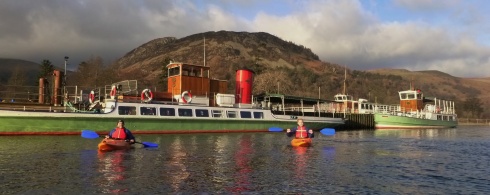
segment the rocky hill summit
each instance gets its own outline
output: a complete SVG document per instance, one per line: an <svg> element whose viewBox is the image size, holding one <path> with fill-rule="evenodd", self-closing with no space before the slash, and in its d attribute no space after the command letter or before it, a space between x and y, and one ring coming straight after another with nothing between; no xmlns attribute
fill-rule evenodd
<svg viewBox="0 0 490 195"><path fill-rule="evenodd" d="M309 48L289 42L283 40L270 34L262 32L257 33L239 32L220 31L218 32L208 32L196 34L179 39L171 37L161 38L150 41L131 51L115 62L115 66L124 71L138 71L138 69L149 73L147 79L153 79L157 78L163 62L167 59L176 62L180 62L210 66L212 70L212 76L219 79L228 79L231 75L227 72L232 68L239 68L252 66L256 65L260 69L283 67L292 68L299 65L310 64L323 64L319 60L318 56L312 52Z"/></svg>

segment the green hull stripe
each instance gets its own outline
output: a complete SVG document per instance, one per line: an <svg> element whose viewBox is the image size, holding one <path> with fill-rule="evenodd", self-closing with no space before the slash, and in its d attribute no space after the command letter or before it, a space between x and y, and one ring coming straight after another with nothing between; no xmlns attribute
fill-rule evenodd
<svg viewBox="0 0 490 195"><path fill-rule="evenodd" d="M229 120L214 119L216 120L203 119L161 118L125 118L126 127L136 133L170 133L209 132L220 132L239 131L243 132L250 131L266 131L271 127L290 128L296 126L296 121L283 121L253 120ZM79 133L84 129L89 129L94 131L105 132L115 128L118 118L103 117L97 118L69 117L13 117L3 117L0 121L0 134L70 134ZM316 130L323 128L334 127L339 124L333 124L313 122L309 122L305 125Z"/></svg>
<svg viewBox="0 0 490 195"><path fill-rule="evenodd" d="M375 123L376 125L389 126L436 126L453 127L457 126L457 121L452 121L432 120L415 118L398 116L388 115L375 114ZM382 117L384 116L389 116L387 117Z"/></svg>

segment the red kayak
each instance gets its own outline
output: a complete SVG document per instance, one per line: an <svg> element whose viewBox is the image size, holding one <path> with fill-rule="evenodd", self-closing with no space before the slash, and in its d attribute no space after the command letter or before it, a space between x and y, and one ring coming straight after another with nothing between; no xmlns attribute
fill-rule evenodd
<svg viewBox="0 0 490 195"><path fill-rule="evenodd" d="M308 147L312 145L312 141L311 138L295 138L291 141L291 145L294 147Z"/></svg>
<svg viewBox="0 0 490 195"><path fill-rule="evenodd" d="M99 152L100 151L106 151L121 150L131 149L131 144L128 142L124 140L107 139L103 139L98 145Z"/></svg>

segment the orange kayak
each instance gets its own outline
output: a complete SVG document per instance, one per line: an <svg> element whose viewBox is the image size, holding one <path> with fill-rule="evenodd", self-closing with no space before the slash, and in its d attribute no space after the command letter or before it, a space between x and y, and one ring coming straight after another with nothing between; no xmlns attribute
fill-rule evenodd
<svg viewBox="0 0 490 195"><path fill-rule="evenodd" d="M130 149L131 147L130 143L125 141L125 140L104 139L98 144L98 147L99 151L106 151L121 150Z"/></svg>
<svg viewBox="0 0 490 195"><path fill-rule="evenodd" d="M311 146L312 142L311 138L295 138L291 141L291 145L294 147L307 147Z"/></svg>

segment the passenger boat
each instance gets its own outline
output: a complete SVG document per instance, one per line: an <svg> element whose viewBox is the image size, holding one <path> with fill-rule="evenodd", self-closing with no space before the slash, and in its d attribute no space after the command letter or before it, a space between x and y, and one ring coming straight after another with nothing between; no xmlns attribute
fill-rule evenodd
<svg viewBox="0 0 490 195"><path fill-rule="evenodd" d="M103 139L98 145L99 152L100 151L106 151L121 150L131 149L131 144L125 140L107 139Z"/></svg>
<svg viewBox="0 0 490 195"><path fill-rule="evenodd" d="M269 127L275 127L288 128L296 125L297 118L301 117L310 128L317 130L328 127L335 127L344 123L343 118L337 118L321 116L309 116L299 113L293 114L285 114L273 113L267 98L260 102L252 101L252 88L253 72L249 70L237 70L236 94L225 94L227 88L226 81L217 80L209 78L209 67L182 63L171 63L167 65L168 71L168 90L164 92L154 92L150 89L137 90L137 84L132 81L123 81L106 86L98 91L94 90L87 94L70 95L65 98L64 106L50 106L48 110L40 111L38 107L26 106L22 107L18 106L15 110L0 107L0 135L29 135L48 134L52 135L79 134L81 129L91 129L97 132L105 133L114 127L119 119L125 119L126 127L136 134L171 133L200 133L223 132L268 132ZM54 105L62 105L60 98L54 98ZM80 109L81 102L87 102L86 109ZM44 96L40 90L39 97L40 102ZM60 88L56 88L52 91L60 91ZM283 101L282 107L286 108Z"/></svg>
<svg viewBox="0 0 490 195"><path fill-rule="evenodd" d="M411 88L410 90L402 91L399 92L400 104L378 108L387 108L385 109L381 109L374 115L375 125L375 129L410 129L433 128L453 128L457 126L457 116L455 110L455 105L453 101L449 101L433 98L424 97L422 91Z"/></svg>
<svg viewBox="0 0 490 195"><path fill-rule="evenodd" d="M312 141L311 138L295 138L291 140L291 146L296 147L308 147L312 145Z"/></svg>

